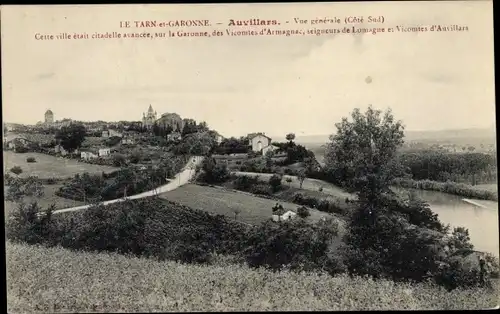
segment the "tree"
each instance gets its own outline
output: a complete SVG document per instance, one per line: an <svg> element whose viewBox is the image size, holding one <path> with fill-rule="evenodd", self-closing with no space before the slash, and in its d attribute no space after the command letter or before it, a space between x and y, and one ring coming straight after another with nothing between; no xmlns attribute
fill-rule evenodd
<svg viewBox="0 0 500 314"><path fill-rule="evenodd" d="M266 152L265 157L265 164L267 169L271 169L272 165L273 165L273 161L272 159L274 155L274 152L271 150L270 150Z"/></svg>
<svg viewBox="0 0 500 314"><path fill-rule="evenodd" d="M294 133L290 133L286 135L286 140L290 142L293 142L295 138L295 134Z"/></svg>
<svg viewBox="0 0 500 314"><path fill-rule="evenodd" d="M10 201L17 202L21 201L24 197L34 197L38 198L44 195L44 188L40 181L35 177L31 177L25 178L27 179L15 178L10 180L8 188L6 194L6 200Z"/></svg>
<svg viewBox="0 0 500 314"><path fill-rule="evenodd" d="M302 218L308 218L306 217L310 216L310 214L308 208L304 206L300 206L297 210L297 215Z"/></svg>
<svg viewBox="0 0 500 314"><path fill-rule="evenodd" d="M337 134L330 136L330 143L326 146L325 166L330 172L334 172L336 176L340 176L344 186L348 191L357 193L360 200L375 207L380 196L391 192L389 188L392 181L403 171L395 159L397 149L401 147L404 142L404 127L401 121L395 121L390 109L381 117L382 111L374 109L370 106L364 115L357 107L351 114L352 122L344 117L341 122L336 124Z"/></svg>
<svg viewBox="0 0 500 314"><path fill-rule="evenodd" d="M234 210L233 208L233 212L235 216L234 220L235 219L236 221L238 216L241 212L241 209L239 208L235 208Z"/></svg>
<svg viewBox="0 0 500 314"><path fill-rule="evenodd" d="M204 174L203 178L206 183L221 183L227 181L229 178L230 174L226 164L224 163L217 163L214 158L206 158L203 162L202 167Z"/></svg>
<svg viewBox="0 0 500 314"><path fill-rule="evenodd" d="M57 132L55 138L64 149L70 152L81 147L81 145L85 139L86 134L86 130L83 124L77 123L79 124L71 124L68 126L64 126L59 130Z"/></svg>
<svg viewBox="0 0 500 314"><path fill-rule="evenodd" d="M275 174L271 176L269 180L269 183L274 193L278 191L281 187L282 183L282 176L277 174Z"/></svg>
<svg viewBox="0 0 500 314"><path fill-rule="evenodd" d="M142 155L140 151L139 150L135 150L130 154L129 159L131 163L136 164L140 162L142 158Z"/></svg>
<svg viewBox="0 0 500 314"><path fill-rule="evenodd" d="M298 173L298 178L300 186L300 189L302 189L303 182L305 181L306 177L306 170L304 169L300 169Z"/></svg>
<svg viewBox="0 0 500 314"><path fill-rule="evenodd" d="M126 165L126 157L122 154L114 154L112 158L113 158L113 165L117 167L121 167Z"/></svg>
<svg viewBox="0 0 500 314"><path fill-rule="evenodd" d="M452 252L463 251L469 251L474 249L474 247L470 242L469 230L463 227L455 227L448 241L448 245L449 247Z"/></svg>

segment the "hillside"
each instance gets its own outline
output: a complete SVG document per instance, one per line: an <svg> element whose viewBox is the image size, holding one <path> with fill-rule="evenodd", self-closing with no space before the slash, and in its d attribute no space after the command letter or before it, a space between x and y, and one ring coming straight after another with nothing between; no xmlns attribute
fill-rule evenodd
<svg viewBox="0 0 500 314"><path fill-rule="evenodd" d="M492 308L498 304L498 287L489 292L478 290L456 290L449 293L439 288L426 284L405 284L382 280L374 281L357 277L353 278L346 276L331 277L305 273L298 274L286 272L276 273L264 270L252 270L245 266L227 264L221 257L211 266L184 265L173 262L159 262L148 259L132 258L116 254L78 253L63 249L14 244L6 242L7 268L7 308L9 313L32 312L128 312L172 311L176 312L195 311L287 311L306 310L310 311L363 310L382 310L477 309Z"/></svg>

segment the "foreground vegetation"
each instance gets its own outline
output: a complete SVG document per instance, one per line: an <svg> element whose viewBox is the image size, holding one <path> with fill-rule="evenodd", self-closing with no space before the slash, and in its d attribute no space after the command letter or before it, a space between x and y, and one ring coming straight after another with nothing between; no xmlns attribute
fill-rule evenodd
<svg viewBox="0 0 500 314"><path fill-rule="evenodd" d="M6 243L7 262L7 305L9 313L32 312L81 312L218 311L274 311L319 310L327 311L346 310L417 310L482 309L495 307L498 303L498 285L488 292L481 289L457 289L450 292L431 284L396 283L386 280L373 281L365 278L340 275L333 277L311 273L273 272L262 269L254 270L242 265L227 264L222 258L210 266L186 265L173 262L162 262L110 253L97 253L74 252L64 249Z"/></svg>

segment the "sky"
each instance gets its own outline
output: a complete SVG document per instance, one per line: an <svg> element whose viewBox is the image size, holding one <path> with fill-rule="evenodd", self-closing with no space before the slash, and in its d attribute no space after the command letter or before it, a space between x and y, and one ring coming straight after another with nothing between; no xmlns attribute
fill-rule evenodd
<svg viewBox="0 0 500 314"><path fill-rule="evenodd" d="M44 6L1 7L3 121L32 124L43 120L45 110L52 109L56 120L65 118L90 121L140 120L150 104L159 113L176 112L183 117L205 122L225 136L238 136L258 131L274 135L292 132L299 135L331 134L335 129L334 124L357 107L363 110L369 105L382 110L391 108L396 118L402 120L408 130L431 130L490 127L495 125L492 3L487 1L473 1L466 3L381 3L184 5ZM283 24L278 27L299 28L321 27L294 25L293 18L309 19L369 15L384 16L384 27L467 24L469 32L384 33L375 35L279 36L143 39L35 41L34 34L85 33L121 31L119 21L148 20L209 19L212 24L223 23L208 29L224 30L229 19L277 19ZM145 30L132 28L133 33Z"/></svg>

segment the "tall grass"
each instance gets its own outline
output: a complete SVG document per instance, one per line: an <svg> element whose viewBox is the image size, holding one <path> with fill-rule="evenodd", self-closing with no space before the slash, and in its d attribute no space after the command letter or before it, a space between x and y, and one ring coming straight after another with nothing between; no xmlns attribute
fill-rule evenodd
<svg viewBox="0 0 500 314"><path fill-rule="evenodd" d="M487 190L473 187L473 186L465 184L452 182L440 182L428 180L420 180L420 181L409 179L402 179L400 178L393 181L393 185L404 188L408 188L435 191L457 195L465 197L478 199L485 200L498 201L498 193L494 191Z"/></svg>
<svg viewBox="0 0 500 314"><path fill-rule="evenodd" d="M7 305L9 313L28 312L128 312L164 311L270 311L321 310L325 311L346 310L412 310L481 309L495 307L498 303L498 285L491 290L471 289L466 290L458 289L451 292L427 283L417 284L402 283L341 275L334 277L312 273L272 272L262 269L252 270L245 266L223 263L210 266L187 265L174 262L161 262L109 253L74 252L59 248L48 248L6 242L7 262Z"/></svg>

